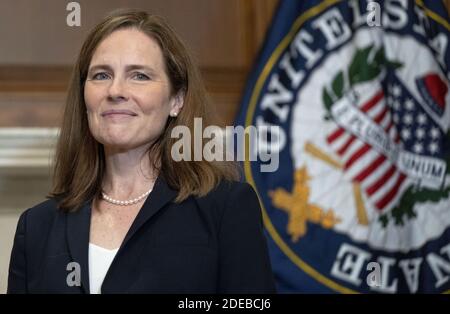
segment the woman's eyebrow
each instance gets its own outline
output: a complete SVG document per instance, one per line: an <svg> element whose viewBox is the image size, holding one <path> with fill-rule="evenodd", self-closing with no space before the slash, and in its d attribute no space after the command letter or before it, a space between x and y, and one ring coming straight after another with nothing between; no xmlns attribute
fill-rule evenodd
<svg viewBox="0 0 450 314"><path fill-rule="evenodd" d="M156 72L152 67L145 65L134 64L130 64L130 65L125 66L126 71L128 72L134 70L145 70L151 73L156 73ZM89 72L91 73L98 70L102 70L113 71L112 67L106 64L97 64L99 65L94 65L90 67Z"/></svg>
<svg viewBox="0 0 450 314"><path fill-rule="evenodd" d="M139 70L145 70L151 73L155 73L156 71L151 67L146 65L132 64L130 65L128 65L124 68L126 68L126 71Z"/></svg>
<svg viewBox="0 0 450 314"><path fill-rule="evenodd" d="M94 72L98 70L103 70L112 71L112 67L108 65L104 64L97 64L99 65L94 65L90 67L88 72L90 73Z"/></svg>

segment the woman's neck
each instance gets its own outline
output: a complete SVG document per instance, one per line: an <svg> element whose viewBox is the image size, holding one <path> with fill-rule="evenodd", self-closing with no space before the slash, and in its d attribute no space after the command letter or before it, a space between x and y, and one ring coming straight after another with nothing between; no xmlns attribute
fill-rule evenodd
<svg viewBox="0 0 450 314"><path fill-rule="evenodd" d="M105 153L106 171L102 187L104 192L110 196L120 199L126 199L138 196L149 190L153 185L156 179L157 174L150 161L147 151L148 147L137 148L132 150L122 151L105 147Z"/></svg>

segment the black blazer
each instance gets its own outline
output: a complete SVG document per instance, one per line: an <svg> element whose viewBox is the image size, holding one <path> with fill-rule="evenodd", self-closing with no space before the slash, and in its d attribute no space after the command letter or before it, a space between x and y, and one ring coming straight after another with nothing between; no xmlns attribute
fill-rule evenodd
<svg viewBox="0 0 450 314"><path fill-rule="evenodd" d="M177 193L168 186L162 178L158 178L153 189L129 230L106 275L101 289L103 293L275 293L275 288L263 228L258 198L251 186L245 183L223 182L213 191L201 198L191 197L177 205L173 201ZM88 247L90 226L91 202L87 202L80 210L74 213L67 213L57 210L55 199L50 199L24 212L19 219L10 261L8 284L8 293L89 293ZM75 269L66 267L71 261L80 264L81 286L71 286L67 285L67 277Z"/></svg>

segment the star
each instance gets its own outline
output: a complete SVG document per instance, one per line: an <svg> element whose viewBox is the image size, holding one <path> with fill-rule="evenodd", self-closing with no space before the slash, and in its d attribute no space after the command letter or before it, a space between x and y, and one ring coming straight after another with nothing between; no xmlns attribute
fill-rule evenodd
<svg viewBox="0 0 450 314"><path fill-rule="evenodd" d="M406 114L403 118L403 122L408 125L412 124L413 120L413 116L410 114Z"/></svg>
<svg viewBox="0 0 450 314"><path fill-rule="evenodd" d="M418 128L415 133L417 138L419 139L423 139L425 136L425 130L422 128Z"/></svg>
<svg viewBox="0 0 450 314"><path fill-rule="evenodd" d="M400 110L400 102L398 100L394 100L392 104L393 108L396 110Z"/></svg>
<svg viewBox="0 0 450 314"><path fill-rule="evenodd" d="M423 152L423 147L422 143L418 142L415 145L414 143L413 150L415 153L419 153L419 154Z"/></svg>
<svg viewBox="0 0 450 314"><path fill-rule="evenodd" d="M439 147L437 143L435 142L431 142L428 147L428 149L430 152L430 153L434 154L438 152L439 152Z"/></svg>
<svg viewBox="0 0 450 314"><path fill-rule="evenodd" d="M430 130L430 136L434 139L438 139L440 137L440 133L438 128L436 127L432 127Z"/></svg>
<svg viewBox="0 0 450 314"><path fill-rule="evenodd" d="M399 97L401 94L401 90L400 85L399 87L396 83L394 86L393 84L392 90L392 94L397 97Z"/></svg>
<svg viewBox="0 0 450 314"><path fill-rule="evenodd" d="M414 101L413 103L412 99L408 98L405 102L404 104L406 109L409 110L413 110L414 108Z"/></svg>
<svg viewBox="0 0 450 314"><path fill-rule="evenodd" d="M411 138L411 133L409 129L405 128L404 127L401 131L401 137L405 140L407 140Z"/></svg>
<svg viewBox="0 0 450 314"><path fill-rule="evenodd" d="M418 123L421 124L421 125L426 124L427 120L427 116L424 114L422 113L418 115L417 118Z"/></svg>

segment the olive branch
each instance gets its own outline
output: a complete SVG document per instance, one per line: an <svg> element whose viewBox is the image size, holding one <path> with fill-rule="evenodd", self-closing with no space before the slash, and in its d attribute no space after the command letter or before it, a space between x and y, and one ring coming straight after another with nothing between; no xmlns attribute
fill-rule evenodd
<svg viewBox="0 0 450 314"><path fill-rule="evenodd" d="M384 69L388 68L397 69L404 65L397 61L392 61L387 59L383 47L376 49L373 44L366 47L361 49L357 49L353 57L350 65L346 71L339 71L334 77L331 83L331 90L323 87L322 94L322 100L327 112L325 119L328 120L332 118L331 113L331 108L336 101L340 99L354 87L352 86L372 80L379 76Z"/></svg>

